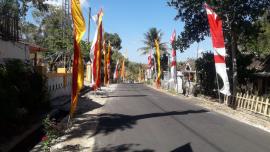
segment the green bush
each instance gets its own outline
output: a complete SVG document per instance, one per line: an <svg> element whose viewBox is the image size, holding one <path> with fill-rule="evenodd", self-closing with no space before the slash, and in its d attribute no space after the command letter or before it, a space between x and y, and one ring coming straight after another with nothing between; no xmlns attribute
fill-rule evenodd
<svg viewBox="0 0 270 152"><path fill-rule="evenodd" d="M20 60L9 60L0 65L0 107L1 115L0 120L7 120L12 121L20 118L27 114L30 115L36 113L40 113L40 112L49 108L48 92L46 86L46 78L41 74L36 71L32 66L25 64Z"/></svg>

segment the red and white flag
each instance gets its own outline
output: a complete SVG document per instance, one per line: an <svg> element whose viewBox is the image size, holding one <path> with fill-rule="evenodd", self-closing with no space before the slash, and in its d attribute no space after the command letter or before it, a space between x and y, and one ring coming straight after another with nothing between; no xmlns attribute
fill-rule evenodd
<svg viewBox="0 0 270 152"><path fill-rule="evenodd" d="M117 80L118 78L118 69L119 61L118 59L115 67L114 76L114 80Z"/></svg>
<svg viewBox="0 0 270 152"><path fill-rule="evenodd" d="M224 38L222 28L222 21L213 10L211 7L209 7L205 2L205 6L204 4L207 13L209 25L210 27L210 32L211 34L214 51L214 58L216 70L217 74L220 76L223 81L223 88L219 91L225 95L231 95L230 90L230 85L228 79L226 68L225 58L226 54L225 46L224 42Z"/></svg>
<svg viewBox="0 0 270 152"><path fill-rule="evenodd" d="M176 81L176 76L177 78L176 71L176 50L172 47L172 54L171 69L171 77L174 81L175 83ZM176 31L174 30L170 38L170 42L172 46L173 44L175 40L176 35Z"/></svg>

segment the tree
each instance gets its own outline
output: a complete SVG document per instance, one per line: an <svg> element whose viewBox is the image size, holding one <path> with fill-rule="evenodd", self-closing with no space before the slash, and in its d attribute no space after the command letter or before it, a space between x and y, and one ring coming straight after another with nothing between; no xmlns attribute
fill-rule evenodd
<svg viewBox="0 0 270 152"><path fill-rule="evenodd" d="M27 42L34 43L35 43L36 36L38 33L38 28L35 24L28 22L23 22L21 25L21 27L22 39Z"/></svg>
<svg viewBox="0 0 270 152"><path fill-rule="evenodd" d="M109 33L105 32L105 40L107 44L107 47L109 42L110 42L112 49L112 51L117 51L121 49L122 48L121 44L122 40L121 39L117 33Z"/></svg>
<svg viewBox="0 0 270 152"><path fill-rule="evenodd" d="M200 87L200 92L205 95L214 96L216 95L214 91L212 90L217 90L216 75L215 69L214 54L210 52L206 52L202 54L202 57L197 59L195 63L196 65L197 72L199 73L198 76ZM221 84L220 86L222 86Z"/></svg>
<svg viewBox="0 0 270 152"><path fill-rule="evenodd" d="M0 0L0 14L5 16L8 17L17 17L18 20L26 16L27 10L28 12L29 7L32 7L37 9L41 11L47 11L48 7L48 5L44 3L47 0Z"/></svg>
<svg viewBox="0 0 270 152"><path fill-rule="evenodd" d="M242 50L247 52L254 53L259 56L265 56L270 54L270 10L263 15L263 17L255 24L259 24L261 27L262 33L259 33L257 37L251 40L244 43L242 43L241 48Z"/></svg>
<svg viewBox="0 0 270 152"><path fill-rule="evenodd" d="M143 69L143 68L142 64L134 62L127 60L126 69L126 73L127 77L125 77L129 80L137 80L137 79L139 76L139 70L142 69Z"/></svg>
<svg viewBox="0 0 270 152"><path fill-rule="evenodd" d="M90 54L91 42L89 42L82 40L80 44L81 48L80 47L82 54L82 55L85 61L88 62L90 59Z"/></svg>
<svg viewBox="0 0 270 152"><path fill-rule="evenodd" d="M73 37L72 32L73 34L71 22L69 18L67 19L67 23L69 24L65 24L64 20L65 16L64 17L64 12L61 8L53 7L55 6L51 6L47 9L50 11L46 12L41 12L38 10L33 11L33 16L36 21L39 21L39 28L35 38L35 42L39 45L48 49L48 51L52 52L59 51L69 51L73 49Z"/></svg>
<svg viewBox="0 0 270 152"><path fill-rule="evenodd" d="M161 31L162 30L157 30L157 28L150 28L148 32L144 33L144 38L143 42L145 46L141 48L138 49L138 51L141 51L142 55L144 55L148 54L151 49L152 51L154 47L155 49L155 39L157 39L159 43L160 46L159 47L162 55L163 54L166 52L166 47L167 49L166 43L161 42L161 41L163 34Z"/></svg>
<svg viewBox="0 0 270 152"><path fill-rule="evenodd" d="M232 67L230 72L232 76L233 84L232 91L233 89L233 96L237 95L236 94L237 76L237 72L236 57L238 50L238 44L244 40L251 40L257 37L261 27L254 23L269 9L270 4L270 0L257 0L243 1L241 0L227 1L207 0L207 2L214 10L223 21L223 27L226 45L227 50L231 50L228 52L232 62ZM179 36L175 44L175 47L182 51L189 47L192 43L202 41L207 36L209 36L209 29L206 12L203 6L204 1L200 0L188 1L190 0L169 0L168 3L169 6L175 8L178 12L174 20L180 19L185 23L184 30Z"/></svg>

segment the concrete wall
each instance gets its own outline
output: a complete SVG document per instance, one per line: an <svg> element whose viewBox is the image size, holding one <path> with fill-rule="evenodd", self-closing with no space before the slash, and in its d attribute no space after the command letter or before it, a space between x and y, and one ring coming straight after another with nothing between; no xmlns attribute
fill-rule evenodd
<svg viewBox="0 0 270 152"><path fill-rule="evenodd" d="M27 45L19 42L15 42L7 41L0 40L0 60L5 59L14 59L29 60L29 58L30 54L29 49Z"/></svg>
<svg viewBox="0 0 270 152"><path fill-rule="evenodd" d="M63 96L71 95L72 81L72 75L70 74L66 74L52 73L48 73L47 76L48 76L47 85L50 95L50 99L52 99Z"/></svg>

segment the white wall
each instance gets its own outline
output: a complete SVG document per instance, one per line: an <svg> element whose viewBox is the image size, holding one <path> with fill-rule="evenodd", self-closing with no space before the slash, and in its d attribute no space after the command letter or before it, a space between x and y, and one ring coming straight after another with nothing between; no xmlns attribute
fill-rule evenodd
<svg viewBox="0 0 270 152"><path fill-rule="evenodd" d="M71 84L72 80L72 76L70 74L66 75L66 86L64 86L64 74L60 75L57 75L48 77L47 84L48 90L50 94L50 99L52 99L63 96L71 95L71 88L72 88Z"/></svg>
<svg viewBox="0 0 270 152"><path fill-rule="evenodd" d="M0 40L0 59L14 59L29 60L29 53L30 55L29 49L27 45L19 42L15 42L7 41Z"/></svg>

